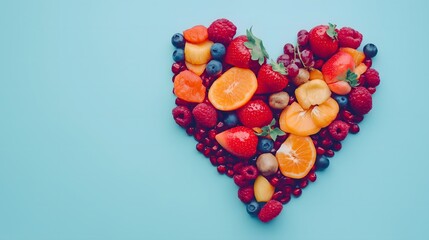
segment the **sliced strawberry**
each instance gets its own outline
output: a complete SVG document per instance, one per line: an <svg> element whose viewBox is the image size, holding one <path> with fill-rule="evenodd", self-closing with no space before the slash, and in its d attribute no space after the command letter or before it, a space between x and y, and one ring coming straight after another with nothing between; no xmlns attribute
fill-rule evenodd
<svg viewBox="0 0 429 240"><path fill-rule="evenodd" d="M230 153L238 157L249 158L256 154L258 141L258 137L254 133L252 129L242 126L238 126L217 134L215 138L220 145L226 150Z"/></svg>

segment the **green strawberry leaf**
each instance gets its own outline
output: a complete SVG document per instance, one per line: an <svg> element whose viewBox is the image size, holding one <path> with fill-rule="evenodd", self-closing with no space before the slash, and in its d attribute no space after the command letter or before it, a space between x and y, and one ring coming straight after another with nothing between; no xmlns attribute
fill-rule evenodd
<svg viewBox="0 0 429 240"><path fill-rule="evenodd" d="M276 129L272 129L270 133L270 137L274 140L272 141L276 141L276 139L278 136L282 136L286 134L286 133L279 129L280 128L274 128Z"/></svg>
<svg viewBox="0 0 429 240"><path fill-rule="evenodd" d="M273 117L273 119L270 124L261 128L262 132L260 133L255 133L255 135L264 137L268 135L270 135L271 138L274 142L278 136L282 136L285 135L285 132L284 132L278 128L271 128L275 125L276 121Z"/></svg>
<svg viewBox="0 0 429 240"><path fill-rule="evenodd" d="M329 37L335 40L337 39L338 34L335 30L337 25L335 24L329 23L329 26L326 32Z"/></svg>
<svg viewBox="0 0 429 240"><path fill-rule="evenodd" d="M357 74L356 74L349 69L350 70L347 70L345 81L349 83L351 85L349 86L355 87L359 85L358 79L357 78Z"/></svg>
<svg viewBox="0 0 429 240"><path fill-rule="evenodd" d="M253 35L252 31L251 27L250 30L246 30L246 34L248 39L249 40L243 44L250 50L251 55L251 59L256 61L256 59L261 66L264 62L265 58L269 58L269 56L262 42L262 40Z"/></svg>
<svg viewBox="0 0 429 240"><path fill-rule="evenodd" d="M269 125L270 128L275 125L276 121L274 117Z"/></svg>
<svg viewBox="0 0 429 240"><path fill-rule="evenodd" d="M273 71L274 71L280 74L285 75L286 75L286 69L283 63L277 63L272 60L271 61L270 65L272 66Z"/></svg>

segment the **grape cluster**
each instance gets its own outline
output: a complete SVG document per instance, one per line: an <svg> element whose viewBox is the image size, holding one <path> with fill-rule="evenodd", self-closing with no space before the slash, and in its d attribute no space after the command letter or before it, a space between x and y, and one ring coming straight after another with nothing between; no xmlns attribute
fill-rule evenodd
<svg viewBox="0 0 429 240"><path fill-rule="evenodd" d="M318 60L314 58L313 53L309 46L309 32L306 30L300 30L297 34L297 42L296 46L291 43L286 43L283 48L283 54L278 57L277 62L282 63L286 67L287 73L289 77L293 78L297 76L300 68L304 68L308 69L317 68L322 65L323 65L323 61Z"/></svg>

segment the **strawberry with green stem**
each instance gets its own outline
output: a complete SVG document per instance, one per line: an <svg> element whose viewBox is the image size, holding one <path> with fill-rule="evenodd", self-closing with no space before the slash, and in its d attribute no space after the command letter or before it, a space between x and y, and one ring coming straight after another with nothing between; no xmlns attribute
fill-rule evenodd
<svg viewBox="0 0 429 240"><path fill-rule="evenodd" d="M232 40L227 49L225 58L225 62L229 64L237 67L250 69L257 72L262 64L264 64L266 60L269 56L263 44L262 40L258 38L252 33L252 29L246 31L246 35L239 36Z"/></svg>
<svg viewBox="0 0 429 240"><path fill-rule="evenodd" d="M317 26L310 30L309 35L309 41L310 47L314 55L322 59L326 59L333 55L338 50L339 46L338 37L337 39L338 33L336 29L336 25L330 23L327 25L321 25Z"/></svg>
<svg viewBox="0 0 429 240"><path fill-rule="evenodd" d="M342 95L348 94L351 90L352 87L358 86L357 74L354 73L355 67L355 63L353 57L349 54L345 52L340 51L333 56L323 65L322 70L323 76L331 91L337 94Z"/></svg>
<svg viewBox="0 0 429 240"><path fill-rule="evenodd" d="M287 87L289 80L286 76L287 75L287 71L283 63L277 63L272 60L270 64L263 64L259 70L257 77L258 83L258 87L256 91L256 94L274 93L282 90Z"/></svg>

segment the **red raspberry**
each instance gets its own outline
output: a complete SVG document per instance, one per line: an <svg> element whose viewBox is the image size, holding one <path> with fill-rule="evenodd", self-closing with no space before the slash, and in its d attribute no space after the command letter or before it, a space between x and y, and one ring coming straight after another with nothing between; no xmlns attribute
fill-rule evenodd
<svg viewBox="0 0 429 240"><path fill-rule="evenodd" d="M234 182L237 186L242 187L248 186L250 182L242 175L240 174L235 174L233 178Z"/></svg>
<svg viewBox="0 0 429 240"><path fill-rule="evenodd" d="M356 49L360 46L361 43L363 38L362 34L352 28L348 27L344 27L339 30L338 34L339 46L342 47L348 47Z"/></svg>
<svg viewBox="0 0 429 240"><path fill-rule="evenodd" d="M366 81L366 85L369 87L377 87L380 83L380 79L378 71L372 68L370 68L362 75L365 77Z"/></svg>
<svg viewBox="0 0 429 240"><path fill-rule="evenodd" d="M223 43L226 47L231 42L236 33L236 27L232 22L227 19L221 18L223 19L218 19L213 22L208 28L208 35L210 40L214 42Z"/></svg>
<svg viewBox="0 0 429 240"><path fill-rule="evenodd" d="M258 218L263 222L269 222L280 214L283 208L283 206L281 203L281 202L274 200L269 200L260 211L258 215Z"/></svg>
<svg viewBox="0 0 429 240"><path fill-rule="evenodd" d="M353 88L349 95L349 101L350 105L354 111L354 112L358 114L363 115L369 112L372 108L372 97L370 93L366 88L362 87L355 87L357 88Z"/></svg>
<svg viewBox="0 0 429 240"><path fill-rule="evenodd" d="M244 203L250 203L253 199L254 195L254 191L253 186L249 186L249 187L240 188L238 191L238 198Z"/></svg>
<svg viewBox="0 0 429 240"><path fill-rule="evenodd" d="M256 179L258 175L258 171L256 167L252 165L250 165L242 168L241 173L247 180L252 180Z"/></svg>
<svg viewBox="0 0 429 240"><path fill-rule="evenodd" d="M339 120L336 120L330 124L328 128L328 130L331 136L334 140L340 141L344 140L347 136L349 129L349 125L343 121Z"/></svg>
<svg viewBox="0 0 429 240"><path fill-rule="evenodd" d="M203 127L211 128L215 126L217 122L217 113L216 109L212 106L208 104L204 103L199 103L192 111L192 113L197 124L198 124Z"/></svg>
<svg viewBox="0 0 429 240"><path fill-rule="evenodd" d="M191 124L192 120L192 116L191 112L189 108L184 106L176 106L172 111L173 117L176 123L180 126L184 128L188 127Z"/></svg>

